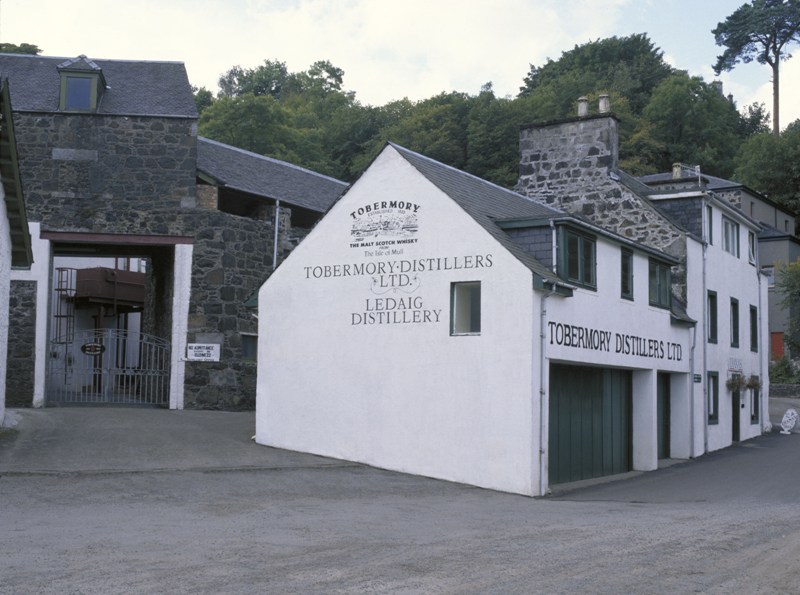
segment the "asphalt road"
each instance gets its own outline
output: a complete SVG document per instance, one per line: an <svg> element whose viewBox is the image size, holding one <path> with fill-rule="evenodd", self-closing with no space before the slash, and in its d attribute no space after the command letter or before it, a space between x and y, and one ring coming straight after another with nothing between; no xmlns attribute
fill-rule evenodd
<svg viewBox="0 0 800 595"><path fill-rule="evenodd" d="M776 432L697 459L626 479L565 491L555 497L532 499L257 446L251 442L253 414L86 409L23 411L17 430L0 433L0 593L794 593L800 593L800 435L782 436Z"/></svg>

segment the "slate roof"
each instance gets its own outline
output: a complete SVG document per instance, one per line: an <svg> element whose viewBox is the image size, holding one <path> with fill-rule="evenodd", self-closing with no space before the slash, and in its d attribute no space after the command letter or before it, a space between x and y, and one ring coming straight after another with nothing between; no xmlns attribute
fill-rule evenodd
<svg viewBox="0 0 800 595"><path fill-rule="evenodd" d="M31 241L18 165L10 96L9 85L7 81L1 80L0 85L0 111L4 124L0 129L0 179L2 183L11 243L11 266L29 268L33 260L32 254Z"/></svg>
<svg viewBox="0 0 800 595"><path fill-rule="evenodd" d="M197 118L197 112L191 88L184 64L179 62L133 61L54 57L0 53L0 78L8 79L13 90L14 107L16 112L59 112L60 82L59 66L71 69L100 69L107 86L95 113L109 115L150 116Z"/></svg>
<svg viewBox="0 0 800 595"><path fill-rule="evenodd" d="M322 213L326 212L349 185L344 182L282 161L267 157L202 137L198 137L198 148L197 167L198 171L213 179L221 186L280 201L290 205Z"/></svg>
<svg viewBox="0 0 800 595"><path fill-rule="evenodd" d="M414 152L393 143L389 143L399 154L427 179L462 207L465 211L503 246L534 273L550 283L565 285L553 272L520 247L495 223L495 219L527 218L534 219L560 218L567 216L564 212L534 201L515 192L508 190L465 172L456 169Z"/></svg>

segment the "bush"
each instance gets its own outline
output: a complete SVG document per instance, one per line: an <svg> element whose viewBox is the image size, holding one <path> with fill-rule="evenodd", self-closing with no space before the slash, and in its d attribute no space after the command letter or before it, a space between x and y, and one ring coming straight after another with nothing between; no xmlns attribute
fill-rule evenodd
<svg viewBox="0 0 800 595"><path fill-rule="evenodd" d="M794 363L791 359L785 357L769 363L769 375L771 383L782 384L800 384L800 375Z"/></svg>

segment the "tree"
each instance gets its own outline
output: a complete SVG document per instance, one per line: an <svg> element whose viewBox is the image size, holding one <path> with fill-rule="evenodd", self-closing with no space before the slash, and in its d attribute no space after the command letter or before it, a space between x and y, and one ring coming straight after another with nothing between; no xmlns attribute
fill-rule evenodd
<svg viewBox="0 0 800 595"><path fill-rule="evenodd" d="M763 133L752 137L742 144L736 157L735 179L740 182L762 193L775 202L795 213L800 212L800 119L791 124L778 136L768 133Z"/></svg>
<svg viewBox="0 0 800 595"><path fill-rule="evenodd" d="M214 100L212 93L204 87L198 88L192 85L192 90L198 114L202 114L203 110L210 106Z"/></svg>
<svg viewBox="0 0 800 595"><path fill-rule="evenodd" d="M734 156L743 139L740 135L742 127L742 118L731 101L726 98L712 85L706 83L699 77L691 77L683 71L667 78L656 88L643 112L639 128L650 125L650 137L656 144L649 143L650 147L661 145L664 149L656 164L658 171L668 171L674 162L700 164L705 172L724 177L731 176L734 168Z"/></svg>
<svg viewBox="0 0 800 595"><path fill-rule="evenodd" d="M716 44L726 48L713 67L717 75L724 71L730 71L740 62L748 63L755 59L758 63L770 65L772 71L773 97L773 134L778 135L780 131L779 120L779 68L780 62L792 56L783 49L792 42L800 42L800 0L753 0L748 4L744 4L713 30Z"/></svg>
<svg viewBox="0 0 800 595"><path fill-rule="evenodd" d="M800 353L800 259L794 262L786 264L779 269L776 274L776 288L781 296L780 306L788 313L788 325L783 339L795 357Z"/></svg>
<svg viewBox="0 0 800 595"><path fill-rule="evenodd" d="M608 92L615 91L627 98L634 113L640 113L656 86L674 71L663 59L663 52L653 44L646 34L635 34L627 37L613 37L590 42L567 51L556 61L549 59L545 65L538 67L532 65L520 91L520 96L528 96L548 90L555 95L559 105L572 107L578 97L599 91ZM565 112L552 117L564 117Z"/></svg>
<svg viewBox="0 0 800 595"><path fill-rule="evenodd" d="M42 51L37 45L24 43L18 45L9 43L0 43L0 53L6 53L39 55Z"/></svg>

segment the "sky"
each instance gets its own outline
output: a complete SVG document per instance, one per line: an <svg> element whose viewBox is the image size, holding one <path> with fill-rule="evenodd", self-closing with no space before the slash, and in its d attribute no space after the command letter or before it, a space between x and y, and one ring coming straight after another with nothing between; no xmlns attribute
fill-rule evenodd
<svg viewBox="0 0 800 595"><path fill-rule="evenodd" d="M0 0L0 42L36 44L49 56L73 57L82 54L95 59L157 60L184 62L191 84L217 92L217 78L232 67L255 68L267 59L285 62L290 72L302 71L318 60L327 60L344 71L344 87L362 103L378 106L397 99L421 100L443 92L458 91L476 95L484 83L491 82L496 95L515 97L531 64L541 65L580 44L607 37L646 33L671 65L707 80L722 80L725 94L732 94L740 109L757 101L772 111L771 70L766 64L742 64L716 78L711 67L723 49L715 45L711 30L743 4L744 0L75 0ZM800 118L800 55L781 64L781 127Z"/></svg>

